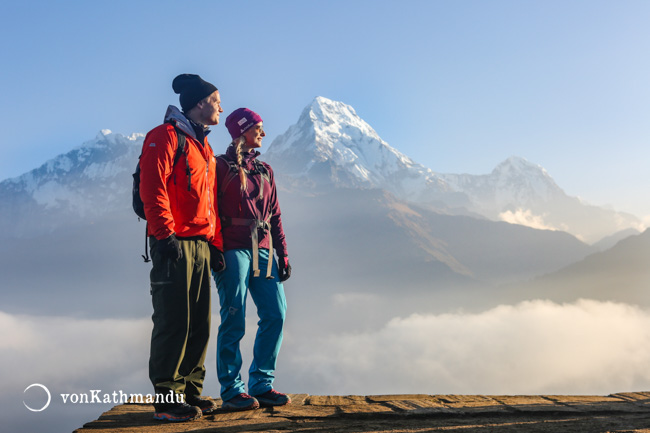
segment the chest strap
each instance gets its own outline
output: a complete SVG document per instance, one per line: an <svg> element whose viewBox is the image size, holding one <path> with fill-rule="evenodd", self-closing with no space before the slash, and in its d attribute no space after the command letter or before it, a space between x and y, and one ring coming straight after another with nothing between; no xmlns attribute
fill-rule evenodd
<svg viewBox="0 0 650 433"><path fill-rule="evenodd" d="M253 277L260 277L259 262L259 244L258 229L268 233L269 235L269 254L267 266L266 279L273 279L272 273L273 255L273 239L271 233L271 226L269 222L270 217L266 220L250 219L238 218L222 217L222 222L227 225L248 226L251 230L252 249L253 259Z"/></svg>

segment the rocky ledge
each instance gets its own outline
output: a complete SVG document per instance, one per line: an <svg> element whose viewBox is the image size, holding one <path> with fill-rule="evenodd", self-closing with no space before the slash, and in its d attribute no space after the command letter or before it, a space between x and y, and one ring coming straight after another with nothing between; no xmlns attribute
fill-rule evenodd
<svg viewBox="0 0 650 433"><path fill-rule="evenodd" d="M101 415L99 419L88 423L73 433L95 433L110 432L131 433L198 432L202 433L219 432L232 433L265 432L420 432L455 431L464 433L567 432L650 432L650 392L632 392L600 396L539 395L535 396L438 395L313 396L305 394L291 394L293 403L287 406L242 412L225 412L219 410L196 421L184 423L162 423L152 419L153 406L144 404L122 404ZM213 399L218 405L222 402L218 399Z"/></svg>

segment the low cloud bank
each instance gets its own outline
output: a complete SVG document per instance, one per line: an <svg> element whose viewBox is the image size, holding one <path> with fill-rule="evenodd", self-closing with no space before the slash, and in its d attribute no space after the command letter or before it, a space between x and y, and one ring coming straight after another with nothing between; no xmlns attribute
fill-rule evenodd
<svg viewBox="0 0 650 433"><path fill-rule="evenodd" d="M299 324L287 327L277 373L276 388L286 392L318 394L449 393L476 394L603 394L650 389L650 311L624 304L586 300L565 304L536 300L513 305L504 305L479 313L458 312L434 315L414 315L394 318L375 330L354 333L323 330L318 336L301 330ZM63 405L59 393L82 393L94 390L151 393L147 369L151 320L81 320L72 318L13 315L0 312L0 368L9 374L2 380L9 392L0 397L0 418L6 426L29 426L40 432L70 430L97 416L113 405ZM26 395L23 390L32 383L44 383L52 392L52 406L42 413L28 412L22 401L39 395ZM214 350L218 317L215 315L208 357L205 394L218 397ZM255 316L252 308L243 345L243 375L247 371L255 330Z"/></svg>
<svg viewBox="0 0 650 433"><path fill-rule="evenodd" d="M85 320L63 317L49 317L8 314L0 311L0 368L3 372L3 388L5 392L0 395L0 421L4 431L37 431L42 433L70 431L97 417L114 404L63 404L61 394L90 394L91 389L106 392L122 390L126 393L146 393L151 391L148 383L147 364L151 320L146 319L138 320ZM43 384L51 393L51 404L41 412L31 412L24 405L37 409L43 408L47 402L47 394L39 385L24 391L32 384Z"/></svg>
<svg viewBox="0 0 650 433"><path fill-rule="evenodd" d="M296 341L290 353L283 353L281 363L288 364L287 374L300 374L292 379L302 392L348 394L402 393L525 394L606 394L614 392L650 389L650 311L623 304L582 300L569 304L558 304L547 301L535 300L512 306L505 305L477 314L458 313L435 315L417 315L393 319L381 329L372 332L330 335Z"/></svg>
<svg viewBox="0 0 650 433"><path fill-rule="evenodd" d="M0 311L0 329L4 330L0 337L0 366L7 367L20 365L20 369L4 380L10 384L23 387L40 380L60 388L71 389L81 386L93 386L93 377L99 379L112 377L112 384L131 384L134 377L139 377L147 367L142 361L147 359L151 325L151 319L130 320L116 319L90 320L61 317L49 317L22 315L12 315Z"/></svg>

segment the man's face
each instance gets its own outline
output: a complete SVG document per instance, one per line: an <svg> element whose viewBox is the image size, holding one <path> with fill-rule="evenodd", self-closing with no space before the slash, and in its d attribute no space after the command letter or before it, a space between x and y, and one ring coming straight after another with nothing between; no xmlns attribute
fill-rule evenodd
<svg viewBox="0 0 650 433"><path fill-rule="evenodd" d="M245 146L250 149L255 148L260 148L262 145L262 140L265 135L262 122L261 121L244 132L243 136L245 137L246 141Z"/></svg>
<svg viewBox="0 0 650 433"><path fill-rule="evenodd" d="M218 89L206 98L198 103L197 107L199 110L199 116L201 119L201 123L205 125L215 125L219 123L220 114L223 110L220 105L221 101L220 95Z"/></svg>

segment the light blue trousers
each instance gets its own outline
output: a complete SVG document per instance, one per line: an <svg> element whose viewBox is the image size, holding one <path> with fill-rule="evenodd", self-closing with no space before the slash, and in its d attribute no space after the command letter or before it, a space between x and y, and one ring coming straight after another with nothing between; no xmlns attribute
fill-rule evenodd
<svg viewBox="0 0 650 433"><path fill-rule="evenodd" d="M275 278L266 280L264 271L257 277L252 277L252 249L234 249L225 252L226 270L219 273L213 273L219 294L221 323L218 330L217 345L217 373L221 388L221 398L225 401L245 391L240 372L242 364L240 349L240 342L245 333L245 318L246 298L249 290L256 307L259 319L257 333L254 344L253 359L249 371L248 394L259 395L271 389L278 355L281 346L286 308L286 302L283 285L279 280L277 265L273 259L272 274ZM269 249L259 249L259 269L266 269L269 258Z"/></svg>

